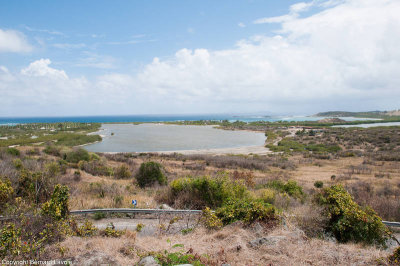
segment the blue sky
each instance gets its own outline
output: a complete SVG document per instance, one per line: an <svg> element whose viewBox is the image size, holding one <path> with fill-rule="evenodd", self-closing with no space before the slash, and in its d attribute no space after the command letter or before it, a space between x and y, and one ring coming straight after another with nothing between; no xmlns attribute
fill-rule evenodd
<svg viewBox="0 0 400 266"><path fill-rule="evenodd" d="M167 1L163 0L153 1L37 1L24 0L26 1L2 1L0 12L0 27L4 29L14 29L24 33L31 44L35 46L35 52L21 56L17 54L1 54L0 61L5 62L11 62L10 68L18 69L35 59L45 57L51 58L54 65L59 64L70 73L85 73L98 74L98 70L94 71L87 66L75 66L83 64L81 59L90 58L97 58L97 63L104 61L103 68L112 68L124 71L128 68L136 69L149 62L155 57L168 57L183 47L189 49L204 48L214 50L232 48L236 41L257 34L272 30L275 25L255 25L243 28L238 23L250 24L255 18L267 16L274 16L286 13L289 6L297 1L226 0L222 1Z"/></svg>
<svg viewBox="0 0 400 266"><path fill-rule="evenodd" d="M400 58L397 48L400 42L397 35L400 23L395 12L400 11L399 1L343 0L281 1L272 0L198 1L69 1L0 1L0 116L51 115L79 115L169 113L283 112L304 113L338 109L355 110L397 109L400 83L398 79Z"/></svg>

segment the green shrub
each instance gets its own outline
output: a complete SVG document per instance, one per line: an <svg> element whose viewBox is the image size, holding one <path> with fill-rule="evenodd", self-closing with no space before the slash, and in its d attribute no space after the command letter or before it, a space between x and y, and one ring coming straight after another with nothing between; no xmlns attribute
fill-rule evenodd
<svg viewBox="0 0 400 266"><path fill-rule="evenodd" d="M114 171L112 167L107 166L105 162L101 160L96 160L88 162L84 161L80 161L78 164L79 169L86 171L86 172L96 176L110 176L114 175Z"/></svg>
<svg viewBox="0 0 400 266"><path fill-rule="evenodd" d="M272 180L267 183L266 187L272 188L282 193L286 193L291 196L298 199L303 199L305 195L301 186L298 185L296 181L292 180L287 181L286 183L280 180Z"/></svg>
<svg viewBox="0 0 400 266"><path fill-rule="evenodd" d="M209 229L220 229L223 225L222 221L221 220L216 214L212 212L210 208L206 207L204 210L203 208L201 220L205 227Z"/></svg>
<svg viewBox="0 0 400 266"><path fill-rule="evenodd" d="M68 203L69 195L68 190L69 190L67 186L63 186L59 184L55 186L54 191L52 195L50 200L46 202L42 205L42 213L55 219L58 220L65 218L68 214Z"/></svg>
<svg viewBox="0 0 400 266"><path fill-rule="evenodd" d="M318 188L322 188L324 184L322 181L317 181L314 183L314 187Z"/></svg>
<svg viewBox="0 0 400 266"><path fill-rule="evenodd" d="M393 253L393 254L389 256L388 260L391 266L392 265L400 265L400 247L398 247Z"/></svg>
<svg viewBox="0 0 400 266"><path fill-rule="evenodd" d="M193 255L194 254L190 254L190 251L186 252L183 252L182 250L175 252L170 252L166 250L163 251L165 252L153 253L147 254L155 257L159 264L160 265L166 266L173 265L192 265L196 266L211 265L216 265L216 263L214 263L210 262L207 258L208 257L204 255L204 257L197 254ZM177 244L172 247L183 247L183 245L181 244Z"/></svg>
<svg viewBox="0 0 400 266"><path fill-rule="evenodd" d="M386 226L382 222L382 220L370 207L362 208L355 202L353 200L350 194L340 185L335 185L328 188L324 189L322 193L318 195L318 201L325 209L325 213L329 220L327 230L333 233L336 238L341 242L360 242L368 244L374 244L380 246L385 246L385 243L390 234Z"/></svg>
<svg viewBox="0 0 400 266"><path fill-rule="evenodd" d="M132 174L129 169L124 163L123 165L122 165L118 167L114 170L114 177L117 179L127 179L131 178Z"/></svg>
<svg viewBox="0 0 400 266"><path fill-rule="evenodd" d="M105 230L101 231L100 234L101 235L108 237L113 237L117 238L123 235L124 233L124 231L116 230L112 227L110 227L108 226Z"/></svg>
<svg viewBox="0 0 400 266"><path fill-rule="evenodd" d="M106 213L104 212L95 212L93 218L95 220L100 220L106 217Z"/></svg>
<svg viewBox="0 0 400 266"><path fill-rule="evenodd" d="M240 220L246 224L250 224L256 221L273 221L277 220L277 210L272 204L265 203L261 200L249 199L244 200L230 199L225 205L221 207L216 210L216 216L226 225L234 222Z"/></svg>
<svg viewBox="0 0 400 266"><path fill-rule="evenodd" d="M75 234L78 236L82 237L86 237L95 235L98 229L94 226L92 222L88 220L85 220L85 221L81 226L76 229Z"/></svg>
<svg viewBox="0 0 400 266"><path fill-rule="evenodd" d="M7 153L14 156L18 156L20 155L20 151L18 149L14 148L7 148L6 150L6 154Z"/></svg>
<svg viewBox="0 0 400 266"><path fill-rule="evenodd" d="M238 181L233 182L227 176L218 176L214 178L207 176L191 178L182 178L174 180L170 183L169 190L169 204L173 204L181 198L187 198L186 200L182 200L185 207L192 208L202 209L206 207L215 208L220 207L226 203L230 199L235 199L233 198L241 199L249 196L247 188L242 182Z"/></svg>
<svg viewBox="0 0 400 266"><path fill-rule="evenodd" d="M276 191L272 189L268 188L264 188L266 189L261 189L256 192L258 198L262 200L262 201L266 203L273 204L275 200L276 195Z"/></svg>
<svg viewBox="0 0 400 266"><path fill-rule="evenodd" d="M144 162L146 163L142 163L136 176L136 178L138 185L142 188L147 187L145 186L150 186L157 182L161 185L166 185L167 183L167 179L163 172L163 168L162 165L156 162Z"/></svg>
<svg viewBox="0 0 400 266"><path fill-rule="evenodd" d="M45 165L46 173L47 173L49 177L54 177L61 173L60 164L56 162L50 162Z"/></svg>
<svg viewBox="0 0 400 266"><path fill-rule="evenodd" d="M21 160L22 159L17 158L13 160L13 164L15 168L19 170L23 168L23 164Z"/></svg>
<svg viewBox="0 0 400 266"><path fill-rule="evenodd" d="M90 159L88 160L93 161L99 161L100 160L100 156L95 153L90 153Z"/></svg>
<svg viewBox="0 0 400 266"><path fill-rule="evenodd" d="M139 232L143 231L141 230L146 226L144 224L140 223L138 223L136 227L136 231Z"/></svg>
<svg viewBox="0 0 400 266"><path fill-rule="evenodd" d="M7 179L3 181L0 177L0 205L1 209L9 200L11 200L14 193L14 191L11 185L11 182ZM0 208L0 214L2 211L1 210Z"/></svg>
<svg viewBox="0 0 400 266"><path fill-rule="evenodd" d="M67 153L66 156L65 160L68 162L73 163L77 163L80 161L88 161L90 160L90 156L88 152L85 149L79 148L77 149L76 149Z"/></svg>
<svg viewBox="0 0 400 266"><path fill-rule="evenodd" d="M47 145L43 151L44 152L47 154L55 156L59 156L61 155L60 150L61 150L60 148L53 145L48 145L48 147Z"/></svg>

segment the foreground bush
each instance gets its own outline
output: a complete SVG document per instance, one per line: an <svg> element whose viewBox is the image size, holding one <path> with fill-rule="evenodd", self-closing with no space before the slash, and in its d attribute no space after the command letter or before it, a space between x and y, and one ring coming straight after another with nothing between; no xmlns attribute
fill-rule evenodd
<svg viewBox="0 0 400 266"><path fill-rule="evenodd" d="M204 207L216 208L220 207L230 200L235 198L240 199L249 195L246 187L243 183L238 181L234 182L225 176L220 176L213 178L206 176L202 177L190 178L182 178L174 180L170 183L167 200L170 205L176 205L177 201L181 203L181 207L201 209L206 208Z"/></svg>
<svg viewBox="0 0 400 266"><path fill-rule="evenodd" d="M350 194L340 185L335 185L323 190L323 191L319 196L318 202L325 208L325 213L329 220L327 230L333 233L336 238L341 242L360 242L368 244L374 244L380 246L384 246L390 235L390 233L386 227L382 222L382 219L376 214L374 210L368 207L362 208L356 203L353 200Z"/></svg>
<svg viewBox="0 0 400 266"><path fill-rule="evenodd" d="M163 172L162 165L156 162L144 162L146 163L142 163L136 176L136 178L138 185L142 188L146 187L147 186L151 186L157 183L161 185L166 185L167 183L167 179Z"/></svg>
<svg viewBox="0 0 400 266"><path fill-rule="evenodd" d="M0 177L0 207L3 208L3 207L12 197L14 193L14 191L11 185L11 183L8 179L4 180L3 181ZM0 213L2 213L2 209L0 209Z"/></svg>
<svg viewBox="0 0 400 266"><path fill-rule="evenodd" d="M68 203L69 195L68 190L69 190L67 186L62 186L58 184L58 185L55 186L54 191L52 195L50 200L44 203L42 207L42 213L49 216L53 218L53 219L60 220L64 218L68 215Z"/></svg>
<svg viewBox="0 0 400 266"><path fill-rule="evenodd" d="M251 199L244 199L240 200L232 199L225 203L225 205L220 208L216 209L216 216L221 219L222 223L226 225L240 220L246 224L250 224L256 221L264 221L264 222L277 220L278 216L277 215L278 211L272 204L265 203L261 200Z"/></svg>
<svg viewBox="0 0 400 266"><path fill-rule="evenodd" d="M25 201L21 198L16 198L11 207L10 205L5 215L13 217L4 224L0 230L0 258L13 260L30 259L39 259L46 245L63 240L65 236L73 234L68 217L67 207L68 201L68 189L64 186L57 185L50 200L42 205L42 211L38 212L36 206L29 201Z"/></svg>

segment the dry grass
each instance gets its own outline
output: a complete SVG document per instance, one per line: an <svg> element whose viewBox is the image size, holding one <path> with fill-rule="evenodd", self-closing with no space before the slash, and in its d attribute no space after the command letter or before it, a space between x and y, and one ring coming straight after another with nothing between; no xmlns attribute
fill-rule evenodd
<svg viewBox="0 0 400 266"><path fill-rule="evenodd" d="M150 251L177 251L177 248L172 248L173 244L184 244L184 250L193 249L194 254L208 254L213 261L226 262L232 265L348 265L371 265L376 264L378 259L389 255L389 251L380 250L373 247L364 247L353 244L338 244L318 239L309 239L300 231L296 229L290 229L278 228L267 234L255 228L244 228L239 224L233 224L219 231L210 232L203 228L199 228L194 232L187 235L165 236L153 236L138 238L124 236L119 239L97 237L87 238L72 237L60 243L60 246L69 247L63 258L69 258L95 251L100 251L115 259L122 265L133 265L139 261L138 252L143 254ZM265 244L258 247L251 247L248 242L262 236L276 237L277 243L270 245ZM54 246L47 251L49 258L61 258L56 246Z"/></svg>

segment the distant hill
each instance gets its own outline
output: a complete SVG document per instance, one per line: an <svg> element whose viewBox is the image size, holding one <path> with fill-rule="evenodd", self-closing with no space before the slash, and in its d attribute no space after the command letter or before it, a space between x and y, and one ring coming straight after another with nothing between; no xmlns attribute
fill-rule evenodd
<svg viewBox="0 0 400 266"><path fill-rule="evenodd" d="M335 111L321 112L314 115L314 116L333 117L349 117L370 118L382 118L390 116L400 116L400 110L394 110L392 111L378 111L358 112L339 111Z"/></svg>

